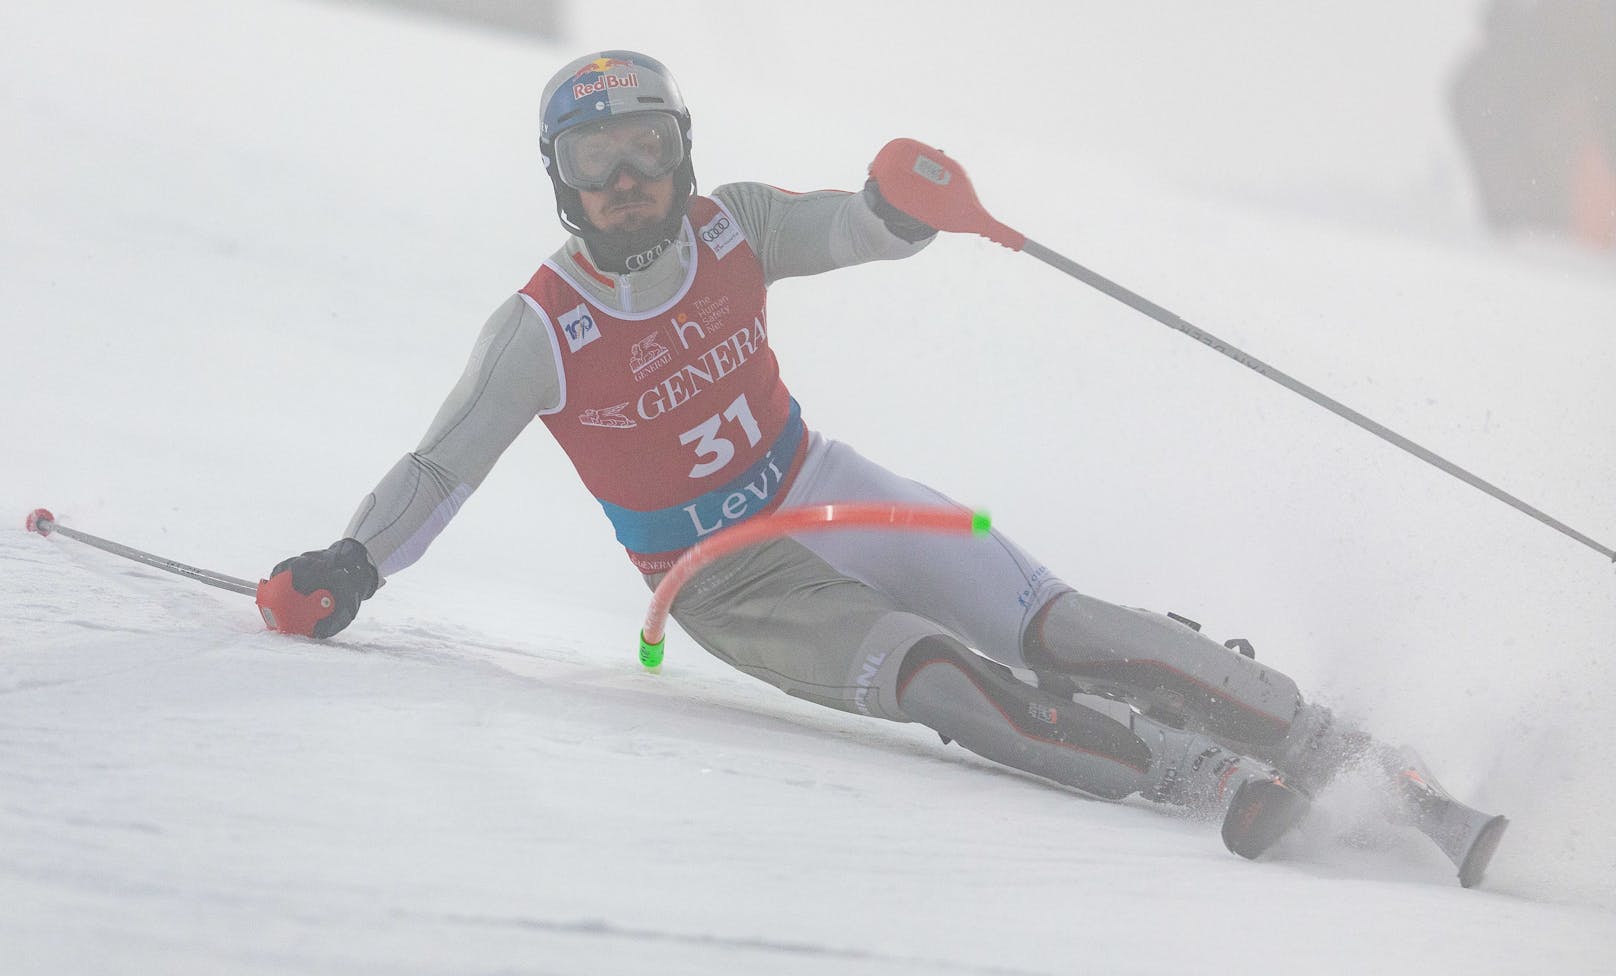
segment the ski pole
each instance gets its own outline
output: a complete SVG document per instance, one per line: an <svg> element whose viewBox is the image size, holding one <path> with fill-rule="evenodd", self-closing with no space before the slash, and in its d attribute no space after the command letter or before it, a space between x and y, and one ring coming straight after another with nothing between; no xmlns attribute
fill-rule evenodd
<svg viewBox="0 0 1616 976"><path fill-rule="evenodd" d="M1616 562L1616 550L1599 542L1420 445L1240 349L1199 328L1157 304L1042 245L992 217L977 198L969 180L959 165L944 153L912 139L897 139L885 145L869 168L887 202L941 230L977 234L1013 250L1026 253L1268 378L1360 427Z"/></svg>
<svg viewBox="0 0 1616 976"><path fill-rule="evenodd" d="M29 532L48 537L54 532L74 540L116 555L215 587L247 595L255 595L258 588L255 583L187 565L60 525L49 510L40 507L28 515L25 524Z"/></svg>
<svg viewBox="0 0 1616 976"><path fill-rule="evenodd" d="M658 671L663 659L666 619L679 590L695 573L718 558L763 541L788 534L839 528L885 529L965 534L985 536L992 530L988 513L952 507L890 505L875 503L846 503L784 510L730 526L689 548L657 584L640 634L639 647L640 661L647 670Z"/></svg>

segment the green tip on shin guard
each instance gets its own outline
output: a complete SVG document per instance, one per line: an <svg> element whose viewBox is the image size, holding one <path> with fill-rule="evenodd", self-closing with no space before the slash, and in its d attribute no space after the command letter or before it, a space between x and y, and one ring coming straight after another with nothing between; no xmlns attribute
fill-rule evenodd
<svg viewBox="0 0 1616 976"><path fill-rule="evenodd" d="M990 534L992 528L990 515L985 511L978 510L972 513L971 533L976 536L985 536Z"/></svg>

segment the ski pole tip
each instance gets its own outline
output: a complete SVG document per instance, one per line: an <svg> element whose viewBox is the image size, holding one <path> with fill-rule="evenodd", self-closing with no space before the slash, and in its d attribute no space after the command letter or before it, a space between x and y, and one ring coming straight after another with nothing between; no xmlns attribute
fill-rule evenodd
<svg viewBox="0 0 1616 976"><path fill-rule="evenodd" d="M642 665L649 671L653 673L660 673L660 667L663 661L665 641L665 634L655 642L648 641L642 630L639 640L639 658Z"/></svg>
<svg viewBox="0 0 1616 976"><path fill-rule="evenodd" d="M992 527L990 514L984 510L977 510L972 513L971 524L971 533L976 536L985 536L990 534Z"/></svg>
<svg viewBox="0 0 1616 976"><path fill-rule="evenodd" d="M47 508L37 508L28 515L25 521L25 527L29 533L36 533L44 537L48 537L54 525L55 517Z"/></svg>

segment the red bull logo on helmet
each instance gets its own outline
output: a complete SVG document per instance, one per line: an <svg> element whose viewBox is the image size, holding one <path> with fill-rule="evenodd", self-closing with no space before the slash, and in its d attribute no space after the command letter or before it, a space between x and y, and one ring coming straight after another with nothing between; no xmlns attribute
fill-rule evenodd
<svg viewBox="0 0 1616 976"><path fill-rule="evenodd" d="M573 76L572 94L576 100L610 89L639 87L638 75L632 69L637 67L632 61L602 56L584 65ZM589 75L599 75L592 81L579 81ZM621 74L611 73L621 70Z"/></svg>
<svg viewBox="0 0 1616 976"><path fill-rule="evenodd" d="M607 57L600 57L584 65L576 71L573 77L575 80L588 74L605 72L617 68L631 69L637 66L630 60Z"/></svg>

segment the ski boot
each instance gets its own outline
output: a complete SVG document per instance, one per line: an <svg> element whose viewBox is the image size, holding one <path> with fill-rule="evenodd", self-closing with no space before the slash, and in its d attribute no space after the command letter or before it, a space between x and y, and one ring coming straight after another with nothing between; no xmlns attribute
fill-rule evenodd
<svg viewBox="0 0 1616 976"><path fill-rule="evenodd" d="M1275 766L1292 786L1314 797L1339 773L1358 764L1375 744L1370 736L1336 719L1330 709L1314 704L1305 703L1298 706L1290 727L1279 741L1268 746L1254 747L1253 754Z"/></svg>
<svg viewBox="0 0 1616 976"><path fill-rule="evenodd" d="M1251 758L1232 752L1205 735L1177 730L1137 714L1131 720L1132 730L1152 748L1153 764L1141 794L1153 802L1182 807L1202 816L1222 816L1222 838L1228 850L1250 860L1260 856L1307 814L1311 802L1306 795L1286 784L1275 770Z"/></svg>
<svg viewBox="0 0 1616 976"><path fill-rule="evenodd" d="M1313 796L1339 772L1361 765L1379 776L1384 794L1383 815L1392 823L1411 825L1431 839L1455 865L1462 887L1478 885L1509 823L1505 817L1486 814L1457 801L1439 785L1418 755L1409 749L1394 749L1376 742L1368 735L1336 720L1328 709L1306 703L1299 708L1290 730L1277 747L1261 757L1274 763L1288 783Z"/></svg>

